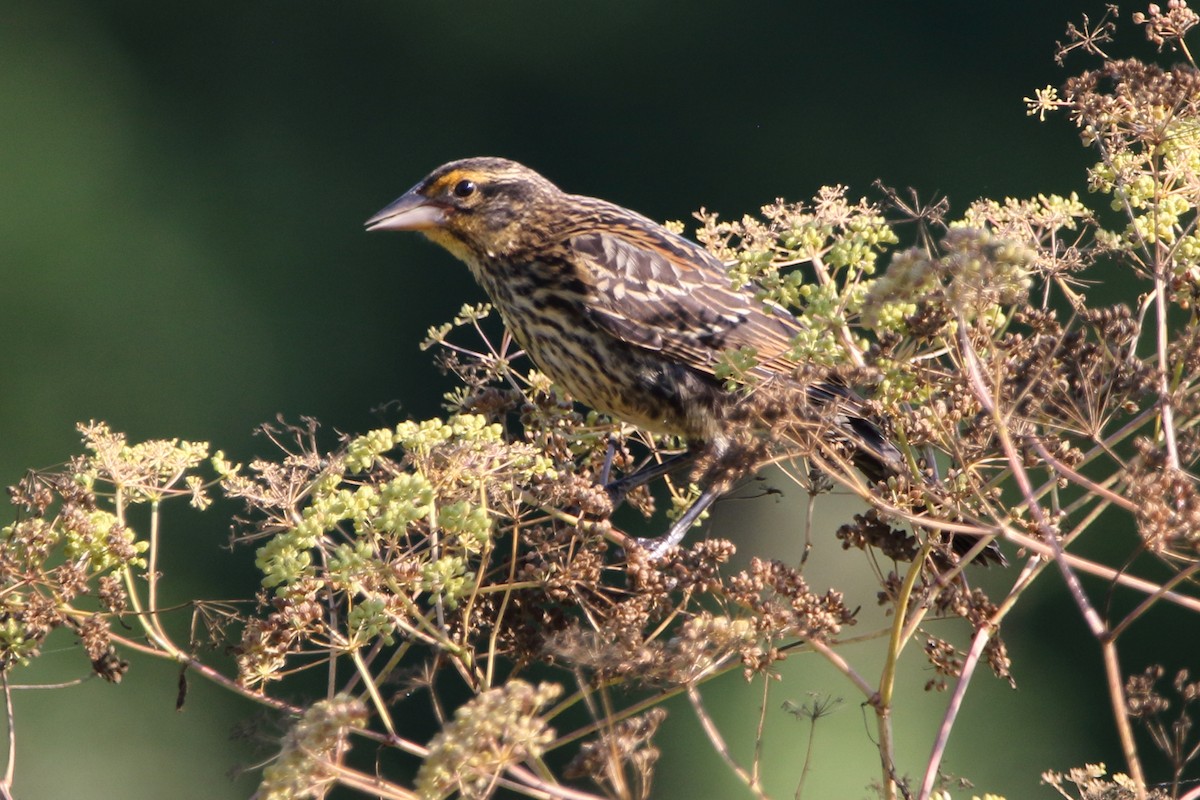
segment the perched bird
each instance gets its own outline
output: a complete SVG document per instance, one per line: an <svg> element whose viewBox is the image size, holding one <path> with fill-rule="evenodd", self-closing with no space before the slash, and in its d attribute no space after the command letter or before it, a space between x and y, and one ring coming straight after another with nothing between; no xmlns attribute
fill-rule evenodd
<svg viewBox="0 0 1200 800"><path fill-rule="evenodd" d="M724 265L703 247L634 212L604 200L564 192L540 174L516 162L498 158L471 158L444 164L366 222L367 230L417 230L464 262L492 300L512 334L538 368L583 404L654 432L677 435L718 458L729 445L725 411L736 399L715 375L723 351L752 346L756 353L755 377L787 380L797 366L787 355L801 327L788 312L733 289ZM903 457L862 410L860 398L836 383L815 383L804 388L811 403L836 406L837 434L849 443L850 461L872 481L883 480L902 469ZM648 544L656 556L678 540L727 486L710 485L665 536ZM670 464L618 481L617 494L678 464ZM975 543L971 537L957 537L953 548L962 554ZM980 560L1001 560L994 546Z"/></svg>

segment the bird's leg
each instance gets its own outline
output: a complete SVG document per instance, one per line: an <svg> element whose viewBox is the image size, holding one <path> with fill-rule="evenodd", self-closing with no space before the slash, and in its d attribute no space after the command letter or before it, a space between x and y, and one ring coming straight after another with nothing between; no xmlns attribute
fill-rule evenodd
<svg viewBox="0 0 1200 800"><path fill-rule="evenodd" d="M661 537L650 539L637 539L638 545L649 551L649 555L652 560L658 560L669 548L679 544L696 521L720 496L726 488L718 483L714 483L704 490L680 518L676 520L666 534Z"/></svg>
<svg viewBox="0 0 1200 800"><path fill-rule="evenodd" d="M605 457L599 478L599 482L607 487L609 481L612 466L615 455L617 438L615 434L610 434L607 443Z"/></svg>
<svg viewBox="0 0 1200 800"><path fill-rule="evenodd" d="M628 493L634 489L692 463L698 458L702 451L700 447L690 446L687 450L660 461L650 463L635 472L605 486L615 508L623 502ZM651 559L658 560L667 549L679 543L699 517L722 494L722 489L715 484L704 491L680 518L676 520L664 536L651 539L637 539L638 545L649 551Z"/></svg>
<svg viewBox="0 0 1200 800"><path fill-rule="evenodd" d="M681 542L698 519L722 495L732 487L729 470L743 452L725 437L719 437L689 449L683 456L693 460L703 453L713 457L715 467L710 467L706 481L708 485L688 508L671 526L665 535L652 539L638 539L639 545L648 551L652 560L660 559L667 550Z"/></svg>
<svg viewBox="0 0 1200 800"><path fill-rule="evenodd" d="M694 461L699 456L699 450L690 448L684 452L669 457L659 462L653 462L630 474L610 483L606 483L605 488L611 498L614 509L621 504L629 492L657 478L670 473Z"/></svg>

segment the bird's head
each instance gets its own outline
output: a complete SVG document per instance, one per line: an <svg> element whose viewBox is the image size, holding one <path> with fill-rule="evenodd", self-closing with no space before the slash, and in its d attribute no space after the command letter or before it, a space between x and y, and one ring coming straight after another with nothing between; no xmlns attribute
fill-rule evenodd
<svg viewBox="0 0 1200 800"><path fill-rule="evenodd" d="M417 230L467 262L510 254L539 229L543 215L539 211L565 196L556 186L532 170L516 162L500 158L480 157L451 162L438 168L403 195L364 223L367 230Z"/></svg>

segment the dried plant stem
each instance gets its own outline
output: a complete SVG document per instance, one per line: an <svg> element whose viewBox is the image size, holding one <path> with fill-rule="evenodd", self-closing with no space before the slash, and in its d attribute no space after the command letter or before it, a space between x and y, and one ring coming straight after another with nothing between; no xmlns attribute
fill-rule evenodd
<svg viewBox="0 0 1200 800"><path fill-rule="evenodd" d="M375 680L381 685L385 683L399 664L414 645L411 640L405 640L400 643L376 676ZM343 691L352 691L360 678L360 673L356 672L350 676Z"/></svg>
<svg viewBox="0 0 1200 800"><path fill-rule="evenodd" d="M1200 612L1200 599L1170 591L1164 591L1163 586L1158 583L1126 574L1114 568L1065 552L1062 558L1072 569L1106 579L1118 584L1145 594L1156 595L1167 601L1194 612ZM1055 559L1055 551L1051 546L1012 528L1004 527L1004 538L1051 561Z"/></svg>
<svg viewBox="0 0 1200 800"><path fill-rule="evenodd" d="M162 637L166 637L157 616L158 610L157 592L159 575L157 565L159 550L160 501L154 500L150 506L150 545L147 557L147 582L148 586L147 595L147 604L151 623Z"/></svg>
<svg viewBox="0 0 1200 800"><path fill-rule="evenodd" d="M803 789L812 765L812 761L815 739L815 730L817 715L813 714L809 720L809 733L802 770L794 795L795 800L802 800Z"/></svg>
<svg viewBox="0 0 1200 800"><path fill-rule="evenodd" d="M704 707L702 699L696 686L689 684L686 689L686 694L693 710L704 731L713 747L733 773L743 782L756 798L760 800L768 800L754 775L747 771L736 762L719 730Z"/></svg>
<svg viewBox="0 0 1200 800"><path fill-rule="evenodd" d="M1119 637L1134 622L1146 613L1150 607L1168 595L1170 588L1184 582L1188 581L1200 571L1200 561L1178 572L1160 586L1158 590L1150 594L1143 601L1112 628L1111 635L1114 639Z"/></svg>
<svg viewBox="0 0 1200 800"><path fill-rule="evenodd" d="M359 647L350 647L348 651L357 671L362 677L366 693L368 694L385 729L389 735L396 736L396 731L387 705L379 691L377 680L363 661Z"/></svg>
<svg viewBox="0 0 1200 800"><path fill-rule="evenodd" d="M501 779L497 782L502 786L537 800L606 800L603 795L597 795L579 791L566 786L541 779L528 770L510 767L508 772L516 777L512 780Z"/></svg>
<svg viewBox="0 0 1200 800"><path fill-rule="evenodd" d="M602 687L594 694L599 697L602 708L598 709L594 706L592 693L587 695L588 707L593 717L601 726L601 733L609 743L609 767L607 771L612 780L615 791L619 797L629 797L629 789L624 771L615 766L620 764L620 760L615 752L616 746L611 736L612 732L616 725L616 710L613 705L611 696L607 687Z"/></svg>
<svg viewBox="0 0 1200 800"><path fill-rule="evenodd" d="M960 324L959 337L963 364L973 392L985 411L992 416L998 438L1015 480L1037 528L1045 542L1054 550L1054 558L1072 597L1093 634L1101 644L1114 717L1131 777L1135 783L1138 800L1145 800L1146 793L1144 776L1126 709L1123 686L1115 644L1103 620L1088 599L1077 577L1065 560L1056 533L1046 520L1040 504L1034 496L1032 485L1011 437L1006 423L1000 414L980 369L977 355L965 333L965 325Z"/></svg>
<svg viewBox="0 0 1200 800"><path fill-rule="evenodd" d="M342 785L384 800L420 800L419 795L397 785L393 782L353 770L343 765L323 760L322 765L323 769L334 776L333 780Z"/></svg>
<svg viewBox="0 0 1200 800"><path fill-rule="evenodd" d="M761 779L760 772L764 740L764 734L771 680L768 676L762 676L763 688L760 706L760 712L756 729L754 753L752 767L752 778L755 784L759 786Z"/></svg>
<svg viewBox="0 0 1200 800"><path fill-rule="evenodd" d="M883 775L884 796L890 800L896 797L897 786L894 777L897 772L895 765L894 742L891 717L893 694L900 656L908 640L904 634L909 617L909 610L915 587L929 555L930 546L927 541L910 565L895 601L892 630L874 707L876 712L879 740L879 749ZM924 616L925 607L915 611L914 616Z"/></svg>
<svg viewBox="0 0 1200 800"><path fill-rule="evenodd" d="M1111 504L1130 512L1138 510L1136 504L1121 495L1094 481L1056 459L1047 449L1040 439L1035 436L1028 439L1030 443L1045 463L1061 475L1076 484L1086 489L1090 494L1088 500L1099 498Z"/></svg>
<svg viewBox="0 0 1200 800"><path fill-rule="evenodd" d="M1173 402L1171 398L1169 340L1166 294L1167 290L1164 273L1168 265L1159 262L1154 269L1155 323L1159 386L1159 408L1162 422L1161 429L1170 467L1177 471L1180 467L1180 461L1176 439ZM1156 245L1156 251L1161 250L1161 245Z"/></svg>
<svg viewBox="0 0 1200 800"><path fill-rule="evenodd" d="M135 617L149 639L173 657L182 654L157 623L156 612L152 605L148 610L143 608L131 566L126 565L121 571L130 605L133 609ZM118 484L115 488L113 501L117 520L124 527L127 523L123 488ZM156 563L157 537L152 536L148 563ZM152 533L155 529L153 522L159 516L152 513ZM150 578L153 582L153 571Z"/></svg>
<svg viewBox="0 0 1200 800"><path fill-rule="evenodd" d="M1128 713L1128 709L1115 639L1106 635L1101 640L1109 696L1123 751L1132 778L1135 784L1135 789L1138 800L1146 800L1146 781L1138 754Z"/></svg>
<svg viewBox="0 0 1200 800"><path fill-rule="evenodd" d="M160 648L148 646L128 638L112 635L113 641L123 647L155 657L173 661L232 692L257 703L297 717L303 713L303 708L242 686L236 681L222 674L212 667L196 659L181 653L177 656L166 653Z"/></svg>
<svg viewBox="0 0 1200 800"><path fill-rule="evenodd" d="M9 681L7 671L0 678L3 686L5 702L6 740L6 759L3 777L0 781L0 790L4 797L9 797L15 774L16 744L15 720L12 699L12 691Z"/></svg>
<svg viewBox="0 0 1200 800"><path fill-rule="evenodd" d="M949 738L966 692L988 642L994 635L1004 617L1015 607L1018 599L1050 562L1036 558L1028 560L1005 599L982 627L976 631L945 713L927 763L919 800L929 800Z"/></svg>
<svg viewBox="0 0 1200 800"><path fill-rule="evenodd" d="M593 710L596 720L557 738L546 747L548 751L557 749L601 730L606 726L634 716L651 708L661 705L663 701L684 693L686 687L678 686L653 695L635 703L614 711L611 718L604 719L601 714ZM559 715L569 707L582 700L590 703L591 693L581 689L558 704L546 714L549 719ZM586 682L580 680L580 686L585 686Z"/></svg>
<svg viewBox="0 0 1200 800"><path fill-rule="evenodd" d="M842 657L840 653L834 650L827 644L819 640L814 639L807 642L808 646L821 655L854 684L869 702L873 704L878 702L878 692Z"/></svg>
<svg viewBox="0 0 1200 800"><path fill-rule="evenodd" d="M512 595L515 589L511 588L517 584L515 578L518 562L518 549L520 538L520 521L514 522L511 540L511 552L509 556L509 566L508 579L504 584L505 589L502 594L500 603L496 616L496 621L489 636L487 652L488 656L483 685L489 687L493 686L498 649L497 643ZM477 581L477 586L483 582ZM478 594L478 589L473 595Z"/></svg>
<svg viewBox="0 0 1200 800"><path fill-rule="evenodd" d="M506 772L512 776L512 780L501 778L500 784L512 790L520 792L538 800L606 800L603 796L580 791L567 786L545 780L526 768L518 765L514 765L507 768Z"/></svg>
<svg viewBox="0 0 1200 800"><path fill-rule="evenodd" d="M496 776L496 784L518 794L538 800L604 800L601 796L580 791L557 783L542 777L525 767L513 765L506 769L508 776ZM340 764L325 760L321 764L340 784L373 796L394 800L420 800L420 796L399 786L394 782L363 773Z"/></svg>
<svg viewBox="0 0 1200 800"><path fill-rule="evenodd" d="M944 752L968 686L984 649L993 634L993 628L989 625L977 630L964 661L933 746L923 779L918 800L928 800L932 792Z"/></svg>

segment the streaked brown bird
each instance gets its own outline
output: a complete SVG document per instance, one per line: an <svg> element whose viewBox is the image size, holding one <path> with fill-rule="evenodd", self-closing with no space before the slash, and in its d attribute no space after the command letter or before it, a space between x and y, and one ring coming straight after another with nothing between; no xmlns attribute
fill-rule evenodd
<svg viewBox="0 0 1200 800"><path fill-rule="evenodd" d="M753 346L757 360L755 377L789 380L797 365L787 355L801 327L788 312L733 289L724 264L701 246L632 211L600 199L566 193L535 171L507 159L481 157L455 161L441 166L365 223L367 230L417 230L466 263L517 340L538 368L583 404L654 432L677 435L692 443L692 454L705 450L718 458L730 445L724 413L735 400L715 374L723 351ZM838 435L850 443L850 461L872 481L883 480L902 469L903 457L863 412L860 398L834 382L806 386L807 398L817 405L836 405ZM694 521L728 486L711 484L663 538L646 543L655 556L681 540ZM609 489L618 497L634 485L678 466L676 461L625 478ZM957 553L967 552L975 540L959 536L953 543ZM994 544L979 560L1002 560Z"/></svg>

